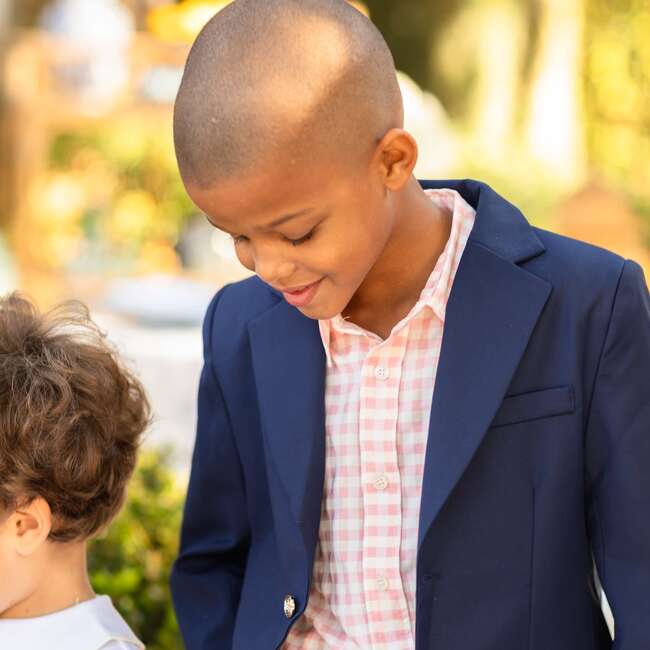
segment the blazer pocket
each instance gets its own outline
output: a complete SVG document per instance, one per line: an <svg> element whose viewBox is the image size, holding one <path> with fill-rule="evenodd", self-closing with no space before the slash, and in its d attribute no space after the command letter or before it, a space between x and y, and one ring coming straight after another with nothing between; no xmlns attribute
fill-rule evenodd
<svg viewBox="0 0 650 650"><path fill-rule="evenodd" d="M520 394L505 396L490 426L495 427L569 413L575 411L575 398L573 384L564 386L542 389Z"/></svg>

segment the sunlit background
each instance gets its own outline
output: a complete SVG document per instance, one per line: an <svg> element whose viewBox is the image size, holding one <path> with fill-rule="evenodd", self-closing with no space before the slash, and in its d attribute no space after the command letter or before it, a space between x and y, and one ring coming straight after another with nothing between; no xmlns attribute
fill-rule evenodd
<svg viewBox="0 0 650 650"><path fill-rule="evenodd" d="M176 169L171 138L171 110L189 46L202 25L227 2L191 0L176 3L154 0L0 0L0 293L20 288L45 306L72 296L88 302L101 325L138 371L152 397L156 417L126 510L109 535L95 544L91 564L95 587L110 595L151 649L182 648L170 606L166 578L175 549L180 509L193 440L196 389L201 360L200 321L209 298L223 283L247 275L235 260L230 240L209 227L185 194ZM650 0L371 0L353 3L375 21L394 52L405 101L407 126L420 145L419 178L472 177L484 180L521 207L534 224L604 246L639 261L650 274Z"/></svg>

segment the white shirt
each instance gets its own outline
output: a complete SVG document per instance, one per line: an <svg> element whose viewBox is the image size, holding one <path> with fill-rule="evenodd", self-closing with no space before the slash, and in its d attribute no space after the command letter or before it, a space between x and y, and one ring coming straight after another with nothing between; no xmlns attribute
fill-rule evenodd
<svg viewBox="0 0 650 650"><path fill-rule="evenodd" d="M96 596L95 598L58 612L38 617L22 619L0 619L0 648L39 650L144 650L145 646L138 639L115 608L108 596Z"/></svg>

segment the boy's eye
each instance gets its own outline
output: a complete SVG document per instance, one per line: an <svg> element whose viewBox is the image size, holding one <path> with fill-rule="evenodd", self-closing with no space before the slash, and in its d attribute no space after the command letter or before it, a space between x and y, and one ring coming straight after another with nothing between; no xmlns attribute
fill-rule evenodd
<svg viewBox="0 0 650 650"><path fill-rule="evenodd" d="M294 246L297 246L309 240L313 235L315 231L315 229L314 229L308 233L304 236L298 239L294 239L286 238L285 239Z"/></svg>
<svg viewBox="0 0 650 650"><path fill-rule="evenodd" d="M315 231L315 227L313 230L308 233L304 236L298 239L291 239L287 237L283 238L293 246L297 246L311 239ZM241 243L247 239L245 236L229 235L233 241L235 246Z"/></svg>

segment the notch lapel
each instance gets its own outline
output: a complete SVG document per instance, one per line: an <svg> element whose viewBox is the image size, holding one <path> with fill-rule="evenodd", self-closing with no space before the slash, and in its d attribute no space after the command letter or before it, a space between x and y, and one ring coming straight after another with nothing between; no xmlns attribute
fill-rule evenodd
<svg viewBox="0 0 650 650"><path fill-rule="evenodd" d="M289 500L291 511L302 532L309 558L313 556L318 533L324 477L325 453L325 414L324 410L325 356L317 321L308 318L283 300L249 324L252 358L263 432L269 452L270 470L277 474Z"/></svg>
<svg viewBox="0 0 650 650"><path fill-rule="evenodd" d="M470 238L460 262L447 306L443 337L432 404L426 453L420 514L418 542L419 546L481 442L498 408L527 345L530 336L551 292L551 285ZM484 218L488 215L477 214L477 219Z"/></svg>

